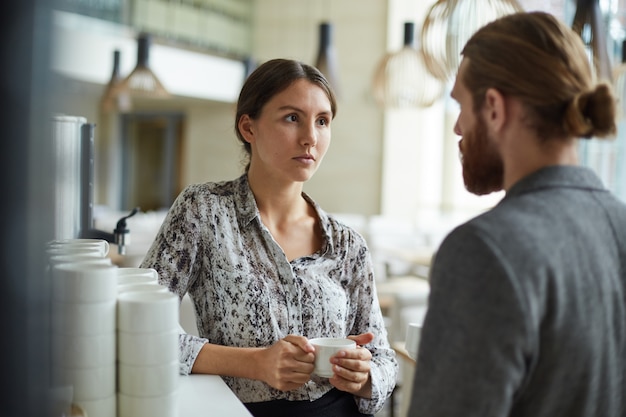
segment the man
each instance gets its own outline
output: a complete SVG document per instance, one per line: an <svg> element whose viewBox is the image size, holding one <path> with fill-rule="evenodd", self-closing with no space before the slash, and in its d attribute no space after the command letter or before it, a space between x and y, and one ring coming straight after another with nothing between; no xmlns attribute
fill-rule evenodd
<svg viewBox="0 0 626 417"><path fill-rule="evenodd" d="M626 416L626 206L607 191L593 172L577 165L577 139L615 135L615 101L608 86L594 83L581 39L565 25L549 15L539 12L510 15L481 28L466 44L452 96L461 105L455 131L459 136L465 186L476 195L505 189L506 195L494 208L452 231L439 248L432 269L429 308L423 327L411 400L409 416L530 416L535 417Z"/></svg>

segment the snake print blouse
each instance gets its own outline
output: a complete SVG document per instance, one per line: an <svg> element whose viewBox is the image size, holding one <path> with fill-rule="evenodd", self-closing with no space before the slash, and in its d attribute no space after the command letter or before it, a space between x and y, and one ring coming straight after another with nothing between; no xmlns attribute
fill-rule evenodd
<svg viewBox="0 0 626 417"><path fill-rule="evenodd" d="M329 216L304 193L304 198L315 207L323 229L324 242L320 252L288 262L284 253L262 222L245 174L233 181L189 185L178 197L168 212L159 232L141 265L158 270L160 283L166 285L181 298L188 292L195 308L199 336L180 334L180 374L189 374L201 347L205 342L238 347L267 347L289 334L303 335L308 338L323 337L343 337L370 331L377 336L367 347L372 353L371 369L372 399L356 398L360 412L372 414L379 411L395 386L398 368L394 351L390 348L375 289L370 254L363 238L356 232ZM264 382L242 378L222 377L242 402L257 402L277 399L298 400L316 400L333 388L326 379L312 375L311 380L298 389L286 392L276 390Z"/></svg>

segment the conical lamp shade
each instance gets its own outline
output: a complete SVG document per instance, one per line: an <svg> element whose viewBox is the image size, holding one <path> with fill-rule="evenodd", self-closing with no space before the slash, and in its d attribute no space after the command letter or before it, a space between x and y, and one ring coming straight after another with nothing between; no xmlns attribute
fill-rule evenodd
<svg viewBox="0 0 626 417"><path fill-rule="evenodd" d="M337 59L335 49L332 42L332 37L333 27L331 23L325 22L320 24L319 31L319 49L315 65L320 72L325 76L333 89L336 95L340 95L340 90Z"/></svg>
<svg viewBox="0 0 626 417"><path fill-rule="evenodd" d="M131 97L162 98L167 98L171 96L149 66L149 50L151 42L151 35L143 33L138 38L137 65L129 75L120 83L119 88L121 92L127 92Z"/></svg>
<svg viewBox="0 0 626 417"><path fill-rule="evenodd" d="M423 60L423 55L415 46L415 29L413 23L407 22L404 26L404 46L400 51L386 54L379 64L373 80L373 92L377 103L383 107L391 108L424 107L431 106L442 94L444 90L444 84L427 70Z"/></svg>
<svg viewBox="0 0 626 417"><path fill-rule="evenodd" d="M606 30L598 0L577 0L576 11L572 25L572 29L580 35L587 49L591 65L594 72L594 76L596 80L612 81L612 76L611 65L608 53L608 47L606 37Z"/></svg>

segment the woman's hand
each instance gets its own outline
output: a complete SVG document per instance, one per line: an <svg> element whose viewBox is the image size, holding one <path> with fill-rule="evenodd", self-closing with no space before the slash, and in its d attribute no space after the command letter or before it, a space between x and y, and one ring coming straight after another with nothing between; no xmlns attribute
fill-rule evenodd
<svg viewBox="0 0 626 417"><path fill-rule="evenodd" d="M370 350L361 347L371 342L374 338L373 333L364 333L364 334L353 336L348 336L348 338L354 340L357 344L357 348L343 351L340 352L331 358L334 375L328 380L332 385L338 389L365 398L371 398L370 362L372 357Z"/></svg>
<svg viewBox="0 0 626 417"><path fill-rule="evenodd" d="M310 376L314 369L314 349L305 336L288 335L271 346L261 351L261 358L259 359L260 371L259 379L260 379L276 389L283 391L287 391L295 389L301 386L310 380Z"/></svg>

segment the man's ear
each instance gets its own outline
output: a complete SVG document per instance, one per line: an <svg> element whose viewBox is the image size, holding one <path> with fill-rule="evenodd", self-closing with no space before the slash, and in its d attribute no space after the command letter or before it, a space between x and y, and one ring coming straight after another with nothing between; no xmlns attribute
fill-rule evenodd
<svg viewBox="0 0 626 417"><path fill-rule="evenodd" d="M254 142L254 137L253 122L251 118L250 118L248 114L244 114L239 118L237 126L239 131L243 137L246 142L250 143Z"/></svg>
<svg viewBox="0 0 626 417"><path fill-rule="evenodd" d="M504 126L507 120L507 109L505 97L496 89L490 87L485 94L485 102L483 108L484 119L490 130L494 132L499 132Z"/></svg>

